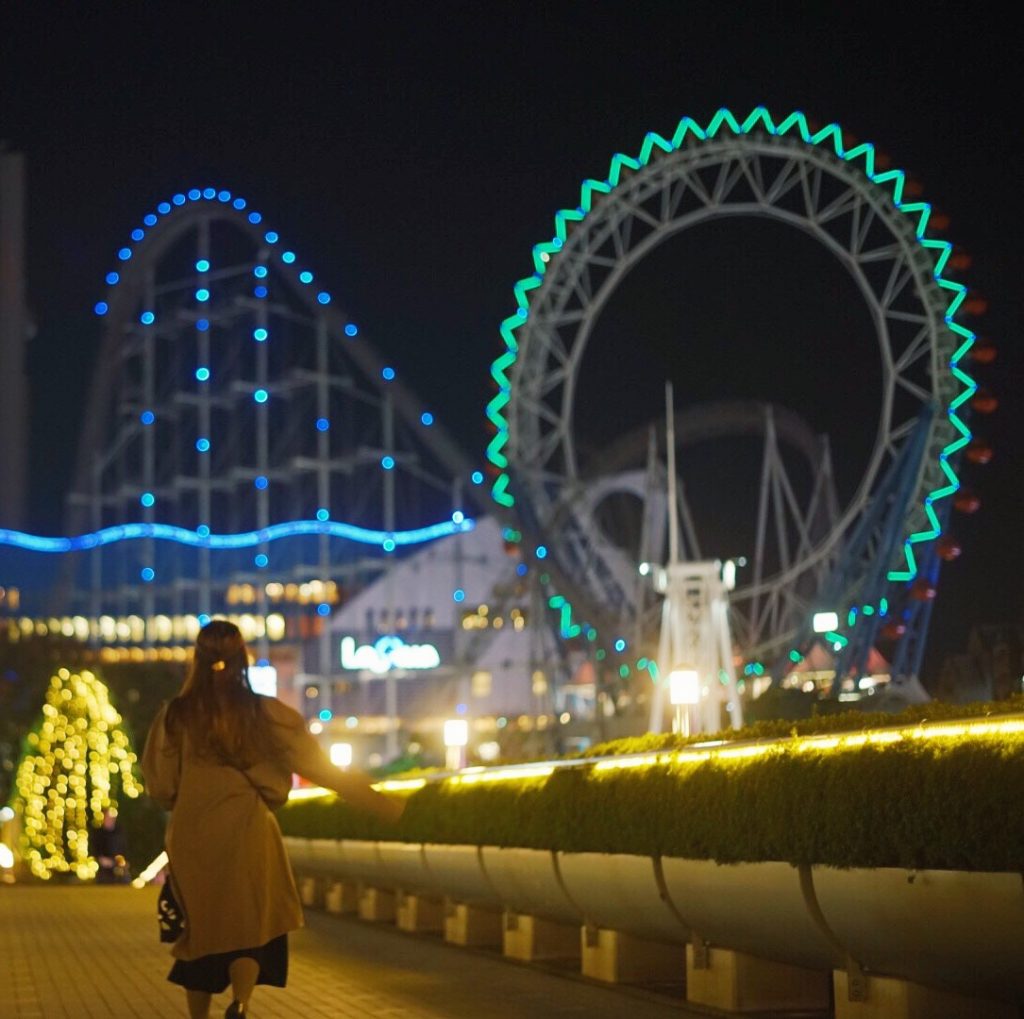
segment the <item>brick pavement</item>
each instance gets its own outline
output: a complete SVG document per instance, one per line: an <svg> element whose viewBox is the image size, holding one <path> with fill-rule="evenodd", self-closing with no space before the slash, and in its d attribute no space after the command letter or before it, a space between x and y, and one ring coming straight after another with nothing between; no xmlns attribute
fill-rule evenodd
<svg viewBox="0 0 1024 1019"><path fill-rule="evenodd" d="M290 983L286 989L258 988L252 1004L254 1019L541 1019L584 1016L595 1019L696 1019L701 1015L674 999L638 990L607 988L586 980L504 960L498 954L449 946L436 937L403 934L392 928L306 910L307 928L290 935ZM170 965L169 949L158 941L155 916L156 888L45 886L25 884L0 887L0 1019L176 1019L187 1015L183 991L165 981ZM219 1019L230 999L226 993L215 998L212 1016Z"/></svg>

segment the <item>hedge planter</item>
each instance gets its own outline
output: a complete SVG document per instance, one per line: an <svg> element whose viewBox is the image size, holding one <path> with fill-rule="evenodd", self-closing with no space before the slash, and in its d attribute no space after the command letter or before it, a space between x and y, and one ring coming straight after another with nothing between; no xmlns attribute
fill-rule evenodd
<svg viewBox="0 0 1024 1019"><path fill-rule="evenodd" d="M664 857L660 863L666 889L673 906L700 939L713 945L749 953L767 959L821 971L839 968L845 963L842 951L817 924L805 900L799 869L785 863L773 862L719 865L711 861Z"/></svg>
<svg viewBox="0 0 1024 1019"><path fill-rule="evenodd" d="M628 933L646 939L683 943L689 939L691 933L661 893L653 860L647 857L589 853L559 853L556 858L563 885L569 896L580 909L587 924Z"/></svg>
<svg viewBox="0 0 1024 1019"><path fill-rule="evenodd" d="M892 868L841 870L813 867L813 888L825 922L853 958L869 971L961 993L978 994L1010 1001L1024 1000L1024 881L1019 873L975 873L931 870L913 871Z"/></svg>

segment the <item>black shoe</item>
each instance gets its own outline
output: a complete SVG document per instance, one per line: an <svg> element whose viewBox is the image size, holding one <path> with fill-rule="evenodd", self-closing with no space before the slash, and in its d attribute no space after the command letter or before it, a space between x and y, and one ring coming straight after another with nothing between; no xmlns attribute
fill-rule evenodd
<svg viewBox="0 0 1024 1019"><path fill-rule="evenodd" d="M237 1001L233 1001L229 1007L225 1010L225 1019L237 1019L237 1017L243 1017L249 1014L246 1006Z"/></svg>

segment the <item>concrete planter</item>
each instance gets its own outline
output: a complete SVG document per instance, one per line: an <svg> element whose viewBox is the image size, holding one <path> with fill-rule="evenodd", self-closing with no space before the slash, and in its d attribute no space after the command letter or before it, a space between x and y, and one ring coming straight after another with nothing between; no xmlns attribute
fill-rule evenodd
<svg viewBox="0 0 1024 1019"><path fill-rule="evenodd" d="M713 945L743 952L765 959L825 972L843 965L843 954L816 922L805 900L799 869L781 861L722 865L709 861L665 857L659 861L671 904L699 938Z"/></svg>
<svg viewBox="0 0 1024 1019"><path fill-rule="evenodd" d="M319 878L324 878L332 881L342 879L345 875L345 867L343 845L342 841L329 839L311 839L310 858L307 864L308 871Z"/></svg>
<svg viewBox="0 0 1024 1019"><path fill-rule="evenodd" d="M377 842L357 840L345 840L341 843L345 864L343 878L380 888L389 887L390 883L382 865Z"/></svg>
<svg viewBox="0 0 1024 1019"><path fill-rule="evenodd" d="M427 843L423 848L425 860L433 879L446 896L457 902L493 909L502 909L504 904L501 897L485 873L481 860L481 850L478 846L435 844Z"/></svg>
<svg viewBox="0 0 1024 1019"><path fill-rule="evenodd" d="M376 846L381 867L390 887L425 895L441 896L443 893L428 869L422 845L417 843L379 842Z"/></svg>
<svg viewBox="0 0 1024 1019"><path fill-rule="evenodd" d="M566 893L557 870L553 853L543 850L485 847L480 848L484 871L495 889L505 909L515 913L526 914L561 923L580 925L584 922L582 912Z"/></svg>
<svg viewBox="0 0 1024 1019"><path fill-rule="evenodd" d="M557 853L556 858L563 885L570 898L581 910L588 925L619 931L636 937L681 943L686 943L691 933L668 903L660 890L653 859L646 857L617 854L585 853Z"/></svg>
<svg viewBox="0 0 1024 1019"><path fill-rule="evenodd" d="M892 868L841 870L815 866L812 870L814 892L826 923L845 948L867 971L953 991L1012 1001L1024 1000L1024 881L1019 873L986 873L930 870L914 871Z"/></svg>
<svg viewBox="0 0 1024 1019"><path fill-rule="evenodd" d="M584 971L589 965L598 979L619 979L632 958L628 942L686 944L689 1000L739 1012L768 1007L817 1007L821 980L834 972L837 1016L848 1019L984 1016L1005 1019L1024 997L1024 884L1021 874L873 869L798 868L779 862L720 865L710 861L458 845L385 843L287 838L284 845L305 889L303 902L316 904L320 888L328 882L360 882L359 913L367 920L389 920L395 916L395 889L400 890L410 929L436 929L442 921L436 899L446 896L453 941L492 944L499 933L494 911L503 909L505 954L524 959L578 955L583 927ZM484 932L470 930L469 920L488 921ZM793 985L777 1002L782 984Z"/></svg>
<svg viewBox="0 0 1024 1019"><path fill-rule="evenodd" d="M296 875L312 874L312 840L304 838L292 837L283 837L283 843L293 871Z"/></svg>

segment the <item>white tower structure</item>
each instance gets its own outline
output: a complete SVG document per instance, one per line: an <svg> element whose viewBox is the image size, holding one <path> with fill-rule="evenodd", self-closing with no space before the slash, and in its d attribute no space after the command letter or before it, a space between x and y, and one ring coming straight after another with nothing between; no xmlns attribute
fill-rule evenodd
<svg viewBox="0 0 1024 1019"><path fill-rule="evenodd" d="M666 700L671 672L696 672L698 680L695 703L682 705L680 710L691 713L684 731L716 731L722 727L722 704L728 704L731 725L735 728L742 726L742 709L737 691L728 613L728 592L735 580L734 563L717 561L680 562L675 453L674 409L671 383L666 383L669 538L669 562L654 572L655 589L664 597L658 656L659 681L655 689L650 720L650 732L663 731Z"/></svg>

